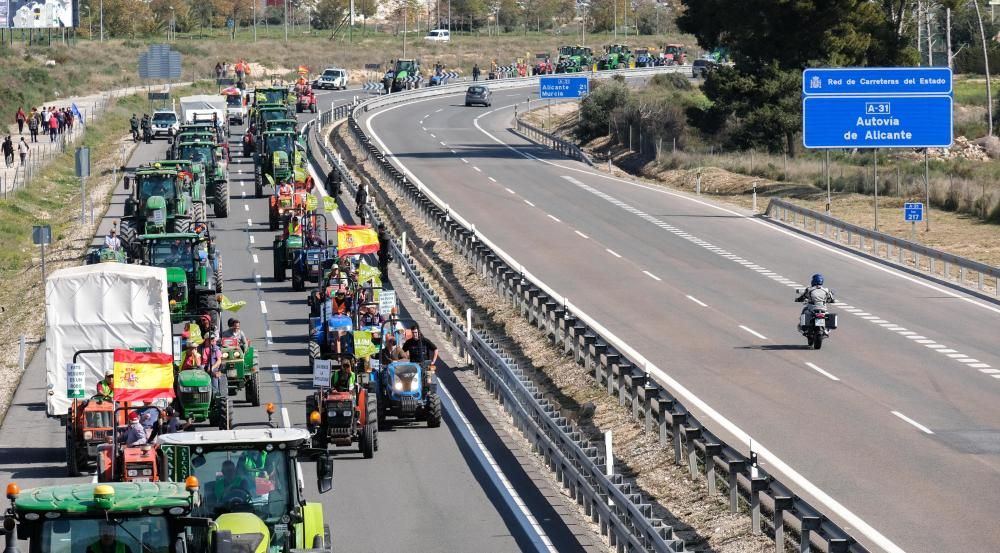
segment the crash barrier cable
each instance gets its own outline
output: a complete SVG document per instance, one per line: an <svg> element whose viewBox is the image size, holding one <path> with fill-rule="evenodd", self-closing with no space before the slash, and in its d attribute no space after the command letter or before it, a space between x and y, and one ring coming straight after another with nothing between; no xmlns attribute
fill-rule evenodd
<svg viewBox="0 0 1000 553"><path fill-rule="evenodd" d="M771 199L764 215L775 221L822 237L837 244L859 249L875 257L895 263L932 277L940 277L946 282L982 292L992 283L994 296L1000 295L1000 268L975 261L890 235L855 225L835 218L828 214L806 208L785 200Z"/></svg>
<svg viewBox="0 0 1000 553"><path fill-rule="evenodd" d="M409 198L413 206L466 256L476 269L496 287L497 292L516 305L523 316L546 333L553 343L594 375L595 380L629 409L647 432L657 433L662 446L672 447L675 464L686 464L693 478L704 474L709 494L728 494L731 512L749 508L753 523L752 532L766 532L775 538L777 551L784 551L786 539L799 545L800 551L818 550L833 553L865 553L868 549L758 464L758 455L801 487L802 477L760 445L743 452L750 439L730 422L717 415L709 418L742 441L735 448L716 437L676 398L682 395L689 404L701 402L668 375L532 275L478 232L429 190L414 183L395 167L362 128L356 118L370 109L430 96L426 91L421 90L371 99L358 105L348 118L350 130L367 155L376 161L381 175ZM631 512L626 505L618 503L607 520L601 520L603 530L616 523L615 532L640 524L655 531L653 521L617 518ZM608 482L599 480L587 482L600 497L602 492L614 501L619 495L601 485ZM634 505L643 503L642 496L631 489L622 495ZM836 502L815 488L811 493L828 507ZM457 87L442 87L433 96L458 92ZM599 472L596 461L573 459ZM855 528L868 526L858 519L850 521ZM631 535L640 541L650 535L642 532ZM519 79L509 87L520 86L528 79ZM480 367L481 372L489 373L489 367ZM476 352L474 343L465 345ZM572 438L573 431L562 432ZM492 86L508 85L502 81Z"/></svg>

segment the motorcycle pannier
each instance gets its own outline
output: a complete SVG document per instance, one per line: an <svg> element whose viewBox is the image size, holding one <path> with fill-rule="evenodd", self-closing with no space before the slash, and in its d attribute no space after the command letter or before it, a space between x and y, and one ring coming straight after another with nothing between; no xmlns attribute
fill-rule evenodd
<svg viewBox="0 0 1000 553"><path fill-rule="evenodd" d="M826 317L826 327L829 329L836 329L838 324L838 315L834 313L828 313Z"/></svg>

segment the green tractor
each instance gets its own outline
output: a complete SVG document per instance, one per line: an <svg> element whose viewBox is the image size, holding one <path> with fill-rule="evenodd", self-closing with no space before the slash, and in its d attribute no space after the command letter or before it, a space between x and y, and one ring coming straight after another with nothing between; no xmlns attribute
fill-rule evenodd
<svg viewBox="0 0 1000 553"><path fill-rule="evenodd" d="M293 177L293 165L295 158L296 132L270 131L262 133L254 158L255 196L259 198L264 196L263 189L265 185L276 185L281 182L290 181Z"/></svg>
<svg viewBox="0 0 1000 553"><path fill-rule="evenodd" d="M260 406L259 361L252 346L248 346L244 353L237 339L232 337L221 337L220 344L222 352L222 366L226 373L228 384L228 395L235 396L242 390L245 394L245 400L253 406Z"/></svg>
<svg viewBox="0 0 1000 553"><path fill-rule="evenodd" d="M294 119L272 119L264 121L263 132L297 132L298 121Z"/></svg>
<svg viewBox="0 0 1000 553"><path fill-rule="evenodd" d="M254 97L256 107L265 104L278 104L283 106L287 106L291 104L291 100L292 94L290 89L285 87L267 87L255 89Z"/></svg>
<svg viewBox="0 0 1000 553"><path fill-rule="evenodd" d="M193 517L192 513L199 504L199 483L193 478L186 482L118 483L83 483L46 486L22 490L14 483L7 484L7 495L11 503L5 514L0 535L6 535L6 553L18 553L16 539L28 542L28 553L64 553L109 551L134 553L199 551L221 553L224 540L217 529L213 540L211 519Z"/></svg>
<svg viewBox="0 0 1000 553"><path fill-rule="evenodd" d="M593 54L592 49L582 46L565 46L560 48L558 62L556 68L556 73L571 73L584 71L589 69L593 63Z"/></svg>
<svg viewBox="0 0 1000 553"><path fill-rule="evenodd" d="M628 46L619 44L605 46L605 53L598 62L598 70L626 69L633 60L633 55Z"/></svg>
<svg viewBox="0 0 1000 553"><path fill-rule="evenodd" d="M400 59L396 61L393 69L386 72L383 78L383 84L384 90L388 93L419 88L422 77L421 78L419 61L412 59Z"/></svg>
<svg viewBox="0 0 1000 553"><path fill-rule="evenodd" d="M220 255L206 233L182 233L139 235L138 247L134 257L145 265L166 268L168 283L168 297L172 324L204 314L214 315L219 310L217 294L222 292L223 284Z"/></svg>
<svg viewBox="0 0 1000 553"><path fill-rule="evenodd" d="M180 176L186 173L190 173L190 181L187 186L191 193L192 202L194 203L193 210L199 213L200 218L196 218L195 222L199 221L204 222L207 220L208 200L205 193L207 193L205 164L183 159L172 159L168 160L161 160L157 162L163 168L176 170Z"/></svg>
<svg viewBox="0 0 1000 553"><path fill-rule="evenodd" d="M211 377L203 368L179 368L175 374L175 395L174 406L179 416L194 423L208 422L212 426L225 430L233 428L233 418L234 412L232 402L228 395L214 394ZM181 336L182 343L188 341L198 344L202 342L200 327L197 323L185 323L185 332ZM186 354L182 353L179 362L183 366Z"/></svg>
<svg viewBox="0 0 1000 553"><path fill-rule="evenodd" d="M206 188L207 198L213 205L214 213L217 218L229 217L230 205L229 187L227 166L224 153L214 142L203 140L177 142L174 158L178 160L186 160L203 166L205 178L208 184Z"/></svg>
<svg viewBox="0 0 1000 553"><path fill-rule="evenodd" d="M119 237L126 251L132 251L135 246L137 235L170 232L190 233L194 221L204 220L204 214L200 212L201 204L192 201L190 183L183 179L175 168L166 168L156 163L150 165L139 166L132 177L125 177L125 190L132 190L124 205L124 215L119 224Z"/></svg>
<svg viewBox="0 0 1000 553"><path fill-rule="evenodd" d="M200 482L203 490L201 503L194 510L194 515L212 519L217 530L230 532L234 543L243 545L238 551L284 553L300 550L319 553L332 551L331 531L325 522L322 503L305 500L302 486L305 478L302 463L316 461L318 493L322 494L332 490L332 455L325 450L310 448L310 433L302 428L241 428L227 431L184 432L159 435L156 439L166 462L165 474L168 480L182 481L193 475Z"/></svg>

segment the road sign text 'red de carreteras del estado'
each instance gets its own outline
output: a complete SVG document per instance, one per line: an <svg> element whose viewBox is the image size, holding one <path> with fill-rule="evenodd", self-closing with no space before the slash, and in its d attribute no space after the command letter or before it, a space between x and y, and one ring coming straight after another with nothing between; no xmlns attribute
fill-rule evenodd
<svg viewBox="0 0 1000 553"><path fill-rule="evenodd" d="M806 148L913 148L950 147L953 137L952 71L944 67L899 67L895 68L828 68L806 69L803 74L803 143Z"/></svg>

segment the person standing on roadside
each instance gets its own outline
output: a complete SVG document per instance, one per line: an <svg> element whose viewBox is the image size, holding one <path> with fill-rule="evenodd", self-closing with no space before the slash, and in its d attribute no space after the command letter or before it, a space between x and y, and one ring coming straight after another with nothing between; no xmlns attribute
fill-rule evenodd
<svg viewBox="0 0 1000 553"><path fill-rule="evenodd" d="M57 116L53 110L49 115L49 120L50 142L56 142L59 128L59 120Z"/></svg>
<svg viewBox="0 0 1000 553"><path fill-rule="evenodd" d="M472 71L473 81L475 82L479 80L480 74L480 69L478 65L478 63L476 63L473 68Z"/></svg>
<svg viewBox="0 0 1000 553"><path fill-rule="evenodd" d="M38 134L39 128L39 115L35 109L32 110L30 117L28 121L28 127L32 142L37 143Z"/></svg>
<svg viewBox="0 0 1000 553"><path fill-rule="evenodd" d="M18 126L18 130L19 134L23 134L24 126L27 118L25 113L22 108L19 107L15 117Z"/></svg>
<svg viewBox="0 0 1000 553"><path fill-rule="evenodd" d="M383 280L387 278L388 265L391 260L389 248L390 248L390 238L386 230L385 225L380 223L378 226L378 240L379 244L378 259L379 268L382 275Z"/></svg>
<svg viewBox="0 0 1000 553"><path fill-rule="evenodd" d="M365 225L365 208L368 196L367 185L359 185L355 198L356 208L355 214L359 219L361 225Z"/></svg>
<svg viewBox="0 0 1000 553"><path fill-rule="evenodd" d="M7 167L9 168L13 167L14 161L14 147L12 141L11 136L8 135L3 142L1 147L2 151L5 161Z"/></svg>
<svg viewBox="0 0 1000 553"><path fill-rule="evenodd" d="M18 150L22 167L26 165L28 153L30 149L28 145L25 141L23 136L22 136L18 145Z"/></svg>

